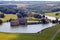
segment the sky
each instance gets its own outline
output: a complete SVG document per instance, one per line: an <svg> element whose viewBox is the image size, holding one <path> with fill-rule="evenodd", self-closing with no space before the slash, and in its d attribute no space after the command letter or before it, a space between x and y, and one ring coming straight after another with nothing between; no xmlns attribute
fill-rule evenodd
<svg viewBox="0 0 60 40"><path fill-rule="evenodd" d="M60 1L60 0L0 0L1 1Z"/></svg>

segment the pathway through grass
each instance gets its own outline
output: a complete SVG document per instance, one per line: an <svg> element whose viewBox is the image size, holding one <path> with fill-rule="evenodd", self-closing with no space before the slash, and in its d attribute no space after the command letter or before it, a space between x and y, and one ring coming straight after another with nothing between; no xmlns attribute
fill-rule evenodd
<svg viewBox="0 0 60 40"><path fill-rule="evenodd" d="M55 40L60 40L60 31L55 38Z"/></svg>

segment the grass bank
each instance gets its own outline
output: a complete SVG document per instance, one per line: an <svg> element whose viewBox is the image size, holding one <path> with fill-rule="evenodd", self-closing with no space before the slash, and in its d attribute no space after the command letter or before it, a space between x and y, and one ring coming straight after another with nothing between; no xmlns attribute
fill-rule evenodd
<svg viewBox="0 0 60 40"><path fill-rule="evenodd" d="M60 12L53 12L49 13L45 13L46 16L50 16L58 18L60 18L60 13ZM59 13L59 15L55 16L57 15L54 14Z"/></svg>

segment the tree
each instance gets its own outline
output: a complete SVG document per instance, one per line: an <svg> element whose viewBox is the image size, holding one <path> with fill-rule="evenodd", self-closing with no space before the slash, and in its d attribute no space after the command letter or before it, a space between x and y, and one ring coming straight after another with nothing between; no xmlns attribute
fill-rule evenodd
<svg viewBox="0 0 60 40"><path fill-rule="evenodd" d="M27 13L26 10L22 9L19 9L18 13L23 17L27 17Z"/></svg>
<svg viewBox="0 0 60 40"><path fill-rule="evenodd" d="M0 14L0 18L4 18L6 16L4 14Z"/></svg>
<svg viewBox="0 0 60 40"><path fill-rule="evenodd" d="M34 17L37 18L42 18L42 16L38 14L34 14Z"/></svg>

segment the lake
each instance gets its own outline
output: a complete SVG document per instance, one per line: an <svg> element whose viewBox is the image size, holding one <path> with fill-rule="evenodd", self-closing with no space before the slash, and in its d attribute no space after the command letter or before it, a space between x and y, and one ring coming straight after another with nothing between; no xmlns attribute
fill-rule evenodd
<svg viewBox="0 0 60 40"><path fill-rule="evenodd" d="M5 22L7 23L2 23L4 24L0 25L0 32L4 32L15 33L36 33L45 29L51 27L55 25L55 24L50 23L46 24L41 24L29 25L22 25L14 27L12 27L10 26L10 22Z"/></svg>

